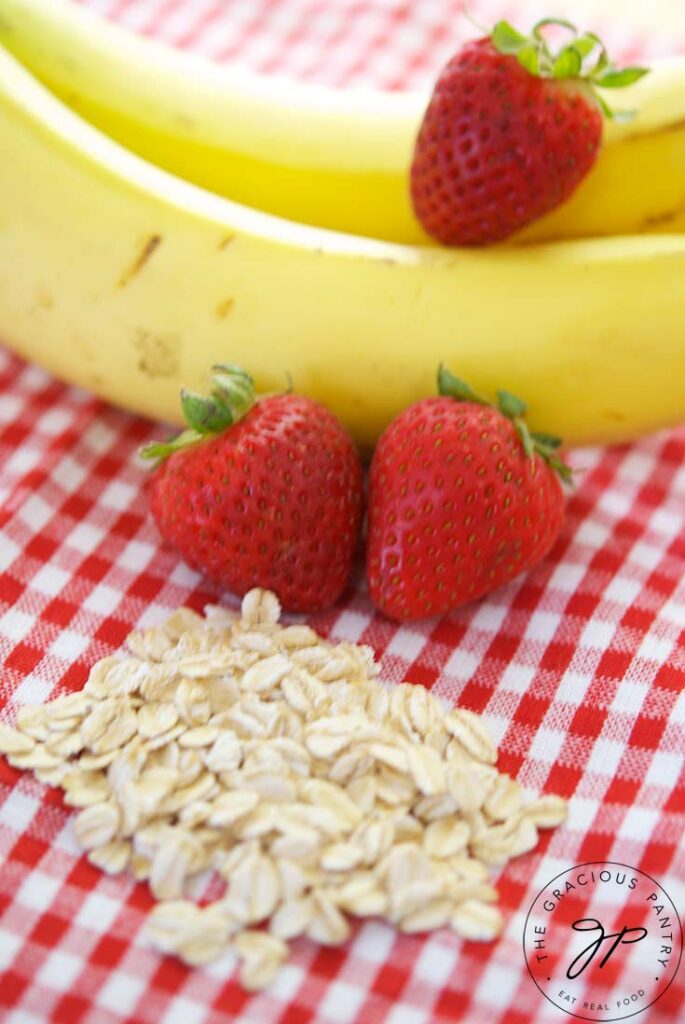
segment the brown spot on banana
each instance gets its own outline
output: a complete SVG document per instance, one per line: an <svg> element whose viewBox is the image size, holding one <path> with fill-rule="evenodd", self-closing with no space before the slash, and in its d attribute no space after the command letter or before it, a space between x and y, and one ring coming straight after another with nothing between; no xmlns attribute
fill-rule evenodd
<svg viewBox="0 0 685 1024"><path fill-rule="evenodd" d="M676 207L644 218L641 225L641 230L645 231L649 231L656 228L660 228L674 222L685 214L685 202Z"/></svg>
<svg viewBox="0 0 685 1024"><path fill-rule="evenodd" d="M125 288L135 276L142 270L162 242L162 235L154 234L148 237L143 246L132 263L123 271L118 281L118 288Z"/></svg>
<svg viewBox="0 0 685 1024"><path fill-rule="evenodd" d="M215 309L215 313L218 319L224 319L232 310L236 301L229 297L218 303Z"/></svg>
<svg viewBox="0 0 685 1024"><path fill-rule="evenodd" d="M145 329L138 329L134 335L132 343L138 354L138 368L143 374L151 379L171 377L179 372L180 335L172 334L159 335Z"/></svg>
<svg viewBox="0 0 685 1024"><path fill-rule="evenodd" d="M31 315L41 312L49 312L54 308L55 302L54 297L44 286L40 286L36 289L34 302L29 311Z"/></svg>
<svg viewBox="0 0 685 1024"><path fill-rule="evenodd" d="M235 240L235 234L228 233L223 235L219 242L217 247L219 251L223 250Z"/></svg>

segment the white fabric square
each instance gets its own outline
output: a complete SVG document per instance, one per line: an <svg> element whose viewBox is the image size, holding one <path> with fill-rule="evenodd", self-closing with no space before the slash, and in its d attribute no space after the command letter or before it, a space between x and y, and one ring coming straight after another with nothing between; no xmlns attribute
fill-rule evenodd
<svg viewBox="0 0 685 1024"><path fill-rule="evenodd" d="M39 461L41 457L41 451L33 448L23 447L15 450L5 463L3 467L3 472L10 476L21 476L33 469ZM29 521L25 516L25 507L19 511L20 516L25 523Z"/></svg>
<svg viewBox="0 0 685 1024"><path fill-rule="evenodd" d="M26 637L33 627L35 623L35 617L23 611L16 607L11 607L0 619L0 635L4 635L14 644L18 643Z"/></svg>
<svg viewBox="0 0 685 1024"><path fill-rule="evenodd" d="M365 988L359 988L344 981L334 980L328 985L325 997L319 1004L319 1011L326 1022L346 1024L353 1020L357 1020L357 1012L368 996Z"/></svg>
<svg viewBox="0 0 685 1024"><path fill-rule="evenodd" d="M38 1017L22 1008L18 1008L10 1012L9 1016L4 1019L4 1024L45 1024L45 1016Z"/></svg>
<svg viewBox="0 0 685 1024"><path fill-rule="evenodd" d="M109 586L104 583L99 583L94 588L87 596L84 600L82 605L85 610L96 613L100 615L107 616L111 614L121 602L123 596L121 591Z"/></svg>
<svg viewBox="0 0 685 1024"><path fill-rule="evenodd" d="M488 733L497 746L499 745L508 728L511 726L511 718L500 715L496 715L488 711L484 716Z"/></svg>
<svg viewBox="0 0 685 1024"><path fill-rule="evenodd" d="M508 690L518 694L522 694L526 692L535 676L537 671L536 667L520 664L516 662L511 662L505 669L500 680L500 688L504 690Z"/></svg>
<svg viewBox="0 0 685 1024"><path fill-rule="evenodd" d="M168 1008L161 1018L159 1024L199 1024L206 1019L206 1008L201 1004L179 995L176 995Z"/></svg>
<svg viewBox="0 0 685 1024"><path fill-rule="evenodd" d="M15 955L22 946L24 941L23 936L17 935L0 927L0 969L5 970L8 968L14 959Z"/></svg>
<svg viewBox="0 0 685 1024"><path fill-rule="evenodd" d="M577 544L585 544L594 548L599 548L605 543L609 535L609 529L591 518L581 523L575 534L574 541Z"/></svg>
<svg viewBox="0 0 685 1024"><path fill-rule="evenodd" d="M74 858L78 858L83 855L83 850L78 844L74 832L73 819L70 815L64 825L53 839L51 844L53 849L57 848L64 853Z"/></svg>
<svg viewBox="0 0 685 1024"><path fill-rule="evenodd" d="M467 681L471 678L480 664L481 658L468 651L461 649L456 649L449 658L445 666L445 674L452 676L460 680Z"/></svg>
<svg viewBox="0 0 685 1024"><path fill-rule="evenodd" d="M428 1024L429 1018L424 1010L417 1009L407 1004L398 1003L391 1010L385 1019L386 1024Z"/></svg>
<svg viewBox="0 0 685 1024"><path fill-rule="evenodd" d="M671 656L673 649L675 645L674 640L667 637L660 637L652 633L648 633L644 638L638 650L637 655L642 658L656 662L660 664L665 664Z"/></svg>
<svg viewBox="0 0 685 1024"><path fill-rule="evenodd" d="M332 635L336 640L344 640L358 644L363 633L368 627L368 617L352 610L346 609L340 615L336 621Z"/></svg>
<svg viewBox="0 0 685 1024"><path fill-rule="evenodd" d="M660 750L656 750L653 755L644 780L646 785L671 788L679 778L683 770L683 761L685 753L681 754Z"/></svg>
<svg viewBox="0 0 685 1024"><path fill-rule="evenodd" d="M565 562L556 567L550 579L549 587L569 594L575 592L586 572L586 566Z"/></svg>
<svg viewBox="0 0 685 1024"><path fill-rule="evenodd" d="M148 544L143 541L129 541L125 548L117 560L119 564L135 572L141 572L155 554L155 549L152 544Z"/></svg>
<svg viewBox="0 0 685 1024"><path fill-rule="evenodd" d="M496 634L501 627L510 609L508 604L504 604L497 601L496 595L492 595L478 607L471 620L471 629L482 630L487 633Z"/></svg>
<svg viewBox="0 0 685 1024"><path fill-rule="evenodd" d="M423 979L436 988L446 985L450 979L454 971L457 958L456 939L450 947L446 942L429 936L425 942L414 965L414 976Z"/></svg>
<svg viewBox="0 0 685 1024"><path fill-rule="evenodd" d="M4 802L0 806L0 823L18 833L22 833L27 830L40 807L40 801L15 787L9 794Z"/></svg>
<svg viewBox="0 0 685 1024"><path fill-rule="evenodd" d="M649 544L643 541L638 541L633 547L629 556L630 561L635 563L647 570L651 571L655 569L662 559L664 555L663 549L657 547Z"/></svg>
<svg viewBox="0 0 685 1024"><path fill-rule="evenodd" d="M490 1004L494 1002L500 1007L513 1006L515 1001L514 997L521 980L518 965L507 965L501 962L492 961L485 968L478 983L477 994L483 1002Z"/></svg>
<svg viewBox="0 0 685 1024"><path fill-rule="evenodd" d="M52 479L68 493L73 493L79 488L86 478L87 474L87 469L84 465L67 455L65 455L55 467L52 472Z"/></svg>
<svg viewBox="0 0 685 1024"><path fill-rule="evenodd" d="M543 611L534 611L530 618L524 635L526 639L540 641L547 643L552 640L561 620L560 614Z"/></svg>
<svg viewBox="0 0 685 1024"><path fill-rule="evenodd" d="M62 591L71 578L69 573L54 564L46 564L39 570L32 579L30 585L32 590L53 597Z"/></svg>
<svg viewBox="0 0 685 1024"><path fill-rule="evenodd" d="M648 841L659 818L659 812L655 809L636 806L628 808L619 829L619 835L624 838L630 838L644 843Z"/></svg>
<svg viewBox="0 0 685 1024"><path fill-rule="evenodd" d="M53 684L42 677L32 674L28 674L21 682L13 694L13 700L15 704L20 705L34 703L42 703L51 695L53 688Z"/></svg>
<svg viewBox="0 0 685 1024"><path fill-rule="evenodd" d="M17 900L23 905L40 912L47 910L52 903L62 884L60 879L51 877L38 869L33 869L19 888L16 895Z"/></svg>
<svg viewBox="0 0 685 1024"><path fill-rule="evenodd" d="M200 574L193 570L184 562L179 562L174 567L169 578L169 582L182 588L187 589L192 589L200 582L201 578ZM153 552L151 548L148 561ZM128 568L135 568L129 565Z"/></svg>
<svg viewBox="0 0 685 1024"><path fill-rule="evenodd" d="M628 453L622 462L618 473L618 477L623 480L629 480L641 484L649 475L653 468L653 459L648 455L639 451L633 451Z"/></svg>
<svg viewBox="0 0 685 1024"><path fill-rule="evenodd" d="M642 591L642 583L635 579L633 579L621 574L618 574L611 579L604 591L604 598L608 601L614 601L623 605L628 606L632 604Z"/></svg>
<svg viewBox="0 0 685 1024"><path fill-rule="evenodd" d="M537 729L530 748L529 757L549 763L553 763L557 759L566 738L566 733L561 731L550 729L544 726L542 726Z"/></svg>
<svg viewBox="0 0 685 1024"><path fill-rule="evenodd" d="M604 621L597 619L591 619L588 622L581 636L580 645L586 647L593 647L605 650L609 647L617 628L617 623Z"/></svg>
<svg viewBox="0 0 685 1024"><path fill-rule="evenodd" d="M5 571L21 554L21 548L16 544L7 535L2 535L0 545L0 571ZM3 490L1 498L0 507L5 504L5 495Z"/></svg>
<svg viewBox="0 0 685 1024"><path fill-rule="evenodd" d="M50 653L66 662L72 662L78 659L89 646L91 642L90 638L65 627L58 635L50 646Z"/></svg>
<svg viewBox="0 0 685 1024"><path fill-rule="evenodd" d="M614 696L612 703L612 709L616 711L632 720L639 713L645 698L648 688L647 686L638 684L628 679L623 679L620 683Z"/></svg>
<svg viewBox="0 0 685 1024"><path fill-rule="evenodd" d="M409 662L413 661L418 657L425 646L428 638L422 634L408 628L402 628L397 631L392 638L386 649L386 654L398 656Z"/></svg>
<svg viewBox="0 0 685 1024"><path fill-rule="evenodd" d="M76 915L75 922L79 927L90 929L99 934L106 932L122 908L120 902L107 896L95 890L88 895Z"/></svg>
<svg viewBox="0 0 685 1024"><path fill-rule="evenodd" d="M685 627L685 599L679 601L678 595L674 595L664 604L660 610L660 618L676 625L681 629Z"/></svg>
<svg viewBox="0 0 685 1024"><path fill-rule="evenodd" d="M120 511L128 509L133 503L137 496L137 490L131 485L127 484L120 480L115 479L110 482L99 496L99 502L107 507Z"/></svg>
<svg viewBox="0 0 685 1024"><path fill-rule="evenodd" d="M53 436L62 432L69 426L73 419L73 415L66 409L57 407L53 407L44 413L40 418L37 424L37 429L42 433Z"/></svg>
<svg viewBox="0 0 685 1024"><path fill-rule="evenodd" d="M682 511L672 511L665 507L658 507L650 518L650 529L661 533L670 538L682 531L683 527L683 518Z"/></svg>
<svg viewBox="0 0 685 1024"><path fill-rule="evenodd" d="M624 744L614 740L606 739L600 736L594 743L590 757L587 764L587 770L601 775L614 776L625 749Z"/></svg>
<svg viewBox="0 0 685 1024"><path fill-rule="evenodd" d="M74 528L68 535L66 542L70 547L74 548L84 554L91 554L101 543L105 535L103 530L99 527L87 522L82 522L77 524Z"/></svg>
<svg viewBox="0 0 685 1024"><path fill-rule="evenodd" d="M362 927L353 942L354 954L366 962L378 964L386 961L396 938L396 934L394 930L378 921L368 921Z"/></svg>
<svg viewBox="0 0 685 1024"><path fill-rule="evenodd" d="M97 1003L109 1010L120 1015L131 1013L146 988L146 980L131 975L120 969L115 969L97 994Z"/></svg>
<svg viewBox="0 0 685 1024"><path fill-rule="evenodd" d="M58 949L54 949L48 954L47 958L41 966L36 976L38 983L61 992L69 991L75 979L83 968L83 962L81 958Z"/></svg>
<svg viewBox="0 0 685 1024"><path fill-rule="evenodd" d="M286 962L279 970L269 989L269 995L275 999L277 998L285 1002L291 1000L299 990L304 981L306 972L299 966L292 962ZM227 977L225 971L219 978L224 979Z"/></svg>
<svg viewBox="0 0 685 1024"><path fill-rule="evenodd" d="M556 696L555 701L561 703L567 703L575 706L579 706L583 700L591 679L590 675L585 675L568 670L570 671L565 672L559 684Z"/></svg>
<svg viewBox="0 0 685 1024"><path fill-rule="evenodd" d="M110 450L117 437L116 433L100 418L93 421L89 426L84 438L85 443L90 450L98 454L102 454Z"/></svg>
<svg viewBox="0 0 685 1024"><path fill-rule="evenodd" d="M7 424L14 422L17 418L23 407L23 401L18 395L6 394L0 403L0 423Z"/></svg>

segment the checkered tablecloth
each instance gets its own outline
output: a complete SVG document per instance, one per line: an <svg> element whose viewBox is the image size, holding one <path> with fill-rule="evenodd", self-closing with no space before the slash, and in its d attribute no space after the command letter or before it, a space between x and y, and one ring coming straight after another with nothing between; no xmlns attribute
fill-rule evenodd
<svg viewBox="0 0 685 1024"><path fill-rule="evenodd" d="M533 791L557 792L571 799L570 821L532 853L508 866L498 881L508 927L495 945L464 943L450 933L400 937L386 924L366 923L341 950L321 950L303 939L294 943L292 959L266 994L247 996L223 963L194 971L150 951L139 937L151 900L145 885L103 876L79 856L60 796L0 763L0 1021L4 1024L294 1024L539 1024L570 1019L544 1001L527 974L521 948L524 914L542 884L576 862L607 859L625 862L653 874L685 910L685 856L682 845L685 810L685 428L626 447L573 453L573 463L584 470L568 503L567 523L551 555L535 571L484 601L434 622L400 628L374 616L360 580L335 611L311 619L326 634L373 645L388 679L421 682L446 699L484 714L502 750L500 765ZM146 512L146 470L136 461L137 446L160 433L158 427L62 385L0 349L0 704L11 721L17 706L81 687L93 661L118 649L131 627L159 622L170 608L232 598L208 587L162 544ZM134 28L213 57L342 85L361 80L388 88L427 83L463 33L456 2L433 0L89 0L90 5ZM604 32L623 57L685 49L685 20L644 33L646 3L625 1L620 25ZM658 1024L685 1019L685 968L662 999L637 1020ZM472 9L483 21L511 11L511 3L473 0ZM552 5L522 0L514 7L534 17ZM607 5L598 2L593 27L605 28Z"/></svg>

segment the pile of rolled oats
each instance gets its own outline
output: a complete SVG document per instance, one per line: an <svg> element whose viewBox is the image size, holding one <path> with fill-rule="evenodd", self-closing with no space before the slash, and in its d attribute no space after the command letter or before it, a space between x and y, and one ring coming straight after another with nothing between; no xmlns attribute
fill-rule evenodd
<svg viewBox="0 0 685 1024"><path fill-rule="evenodd" d="M492 940L503 927L495 890L488 882L488 865L498 865L535 847L539 829L557 826L565 818L565 801L551 795L524 806L520 785L494 768L497 751L478 716L461 709L446 711L423 687L407 684L387 688L374 680L377 670L369 647L327 643L306 625L279 626L280 605L273 594L255 589L243 599L241 615L210 605L204 618L185 608L173 614L162 627L132 634L128 639L129 656L106 658L95 665L83 690L42 705L21 707L15 729L0 724L0 749L15 767L33 769L40 781L64 788L66 803L81 809L74 823L76 836L92 863L110 874L129 869L137 879L147 879L158 904L148 919L147 932L155 946L192 964L206 963L231 947L241 960L241 981L248 990L266 987L287 955L286 941L302 934L323 945L344 944L350 929L346 915L384 917L406 933L449 927L468 939ZM213 867L228 883L225 897L203 908L183 898L186 880Z"/></svg>

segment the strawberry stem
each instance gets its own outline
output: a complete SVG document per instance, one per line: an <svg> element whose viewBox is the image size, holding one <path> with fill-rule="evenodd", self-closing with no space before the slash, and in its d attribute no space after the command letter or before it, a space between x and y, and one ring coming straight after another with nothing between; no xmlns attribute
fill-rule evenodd
<svg viewBox="0 0 685 1024"><path fill-rule="evenodd" d="M453 398L454 400L474 403L498 409L500 413L513 423L522 445L526 457L532 459L537 455L556 472L565 483L571 483L573 471L558 455L557 450L562 446L562 440L553 435L537 431L531 432L524 418L527 411L527 404L521 399L506 390L497 390L497 404L495 405L480 396L465 382L453 374L444 364L440 364L437 375L438 392L441 396Z"/></svg>
<svg viewBox="0 0 685 1024"><path fill-rule="evenodd" d="M189 428L167 442L153 442L140 449L140 456L145 459L163 460L175 452L196 443L205 437L219 434L244 417L256 400L254 382L248 373L234 364L217 364L212 367L211 382L213 386L211 394L207 396L185 389L181 389L181 405Z"/></svg>

